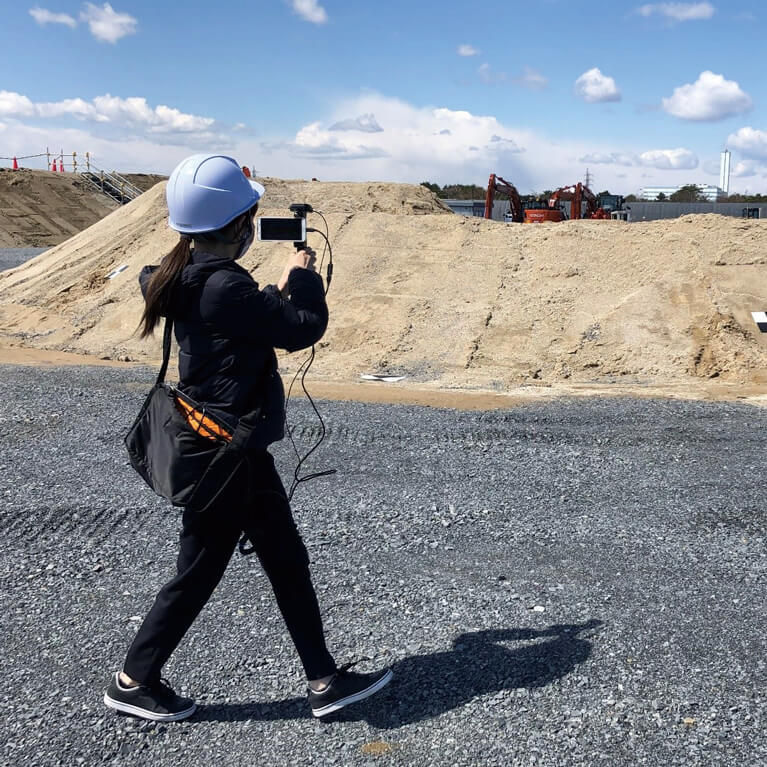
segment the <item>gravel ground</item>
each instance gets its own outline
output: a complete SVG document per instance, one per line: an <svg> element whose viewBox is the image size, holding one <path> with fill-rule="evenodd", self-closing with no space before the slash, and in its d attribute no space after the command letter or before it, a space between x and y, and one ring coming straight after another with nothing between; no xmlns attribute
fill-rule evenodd
<svg viewBox="0 0 767 767"><path fill-rule="evenodd" d="M0 271L2 271L13 268L46 251L49 248L34 248L27 247L23 248L0 248Z"/></svg>
<svg viewBox="0 0 767 767"><path fill-rule="evenodd" d="M141 618L174 565L178 514L150 493L128 467L120 440L152 379L153 370L0 367L3 397L0 467L0 619L4 683L0 692L0 762L4 765L330 765L762 765L767 763L765 633L765 485L761 476L767 411L744 405L620 399L567 400L484 413L348 403L321 403L331 432L313 468L338 467L338 474L303 486L294 498L297 519L309 549L331 648L339 661L367 658L361 668L392 665L396 677L384 692L322 723L309 716L300 669L257 561L236 555L221 586L165 670L170 682L202 704L191 721L165 725L142 723L106 710L100 702L110 671L117 668ZM290 415L302 443L309 444L316 429L306 402L296 401ZM285 474L293 467L288 445L275 450Z"/></svg>

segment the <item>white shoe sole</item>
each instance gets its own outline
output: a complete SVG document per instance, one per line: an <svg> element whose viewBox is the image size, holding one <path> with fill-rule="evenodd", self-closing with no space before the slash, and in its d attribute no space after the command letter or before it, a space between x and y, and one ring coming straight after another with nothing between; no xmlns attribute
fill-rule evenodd
<svg viewBox="0 0 767 767"><path fill-rule="evenodd" d="M104 693L104 702L106 706L114 710L148 720L155 721L177 721L185 719L191 716L196 710L197 706L193 703L191 707L180 712L164 714L157 713L110 698L108 694Z"/></svg>
<svg viewBox="0 0 767 767"><path fill-rule="evenodd" d="M369 687L359 692L336 701L320 708L312 708L312 713L314 717L319 718L338 710L350 704L364 699L374 694L391 681L393 675L391 670L387 670L387 672L377 681Z"/></svg>

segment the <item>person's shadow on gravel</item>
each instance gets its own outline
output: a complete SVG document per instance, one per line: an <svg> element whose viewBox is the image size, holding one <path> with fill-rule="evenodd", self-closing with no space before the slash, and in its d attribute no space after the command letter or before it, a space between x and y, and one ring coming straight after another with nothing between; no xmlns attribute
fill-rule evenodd
<svg viewBox="0 0 767 767"><path fill-rule="evenodd" d="M542 687L566 675L591 655L591 642L580 635L597 629L603 622L594 619L582 624L555 625L545 629L496 629L462 634L455 639L452 650L404 658L393 665L394 678L388 686L378 694L328 717L322 721L363 720L380 729L389 729L431 718L458 707L479 696L507 689ZM310 711L305 697L272 702L201 706L196 716L198 720L230 721L235 720L272 720L310 717ZM529 642L523 646L511 650L499 642Z"/></svg>

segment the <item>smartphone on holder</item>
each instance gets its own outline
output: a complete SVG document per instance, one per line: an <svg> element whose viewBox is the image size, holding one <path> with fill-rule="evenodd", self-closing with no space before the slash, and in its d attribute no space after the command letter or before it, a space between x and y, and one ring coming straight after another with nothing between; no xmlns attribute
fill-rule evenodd
<svg viewBox="0 0 767 767"><path fill-rule="evenodd" d="M286 218L272 217L261 217L257 219L257 239L260 241L304 242L306 239L306 219L299 217Z"/></svg>

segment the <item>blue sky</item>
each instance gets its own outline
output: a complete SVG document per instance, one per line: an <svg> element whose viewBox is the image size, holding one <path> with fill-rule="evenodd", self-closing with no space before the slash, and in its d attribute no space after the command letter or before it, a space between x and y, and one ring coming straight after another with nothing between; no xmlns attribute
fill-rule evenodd
<svg viewBox="0 0 767 767"><path fill-rule="evenodd" d="M265 175L336 180L432 181L485 184L490 172L501 174L525 192L575 183L590 169L596 188L629 193L651 184L718 183L719 153L726 145L733 153L732 191L767 192L767 90L762 71L767 8L759 2L713 2L627 3L600 7L555 0L490 6L449 0L391 0L387 3L341 0L164 1L115 0L111 3L45 0L37 4L14 1L4 14L5 38L0 51L0 156L32 154L48 147L91 154L105 168L167 172L189 152L224 151Z"/></svg>

